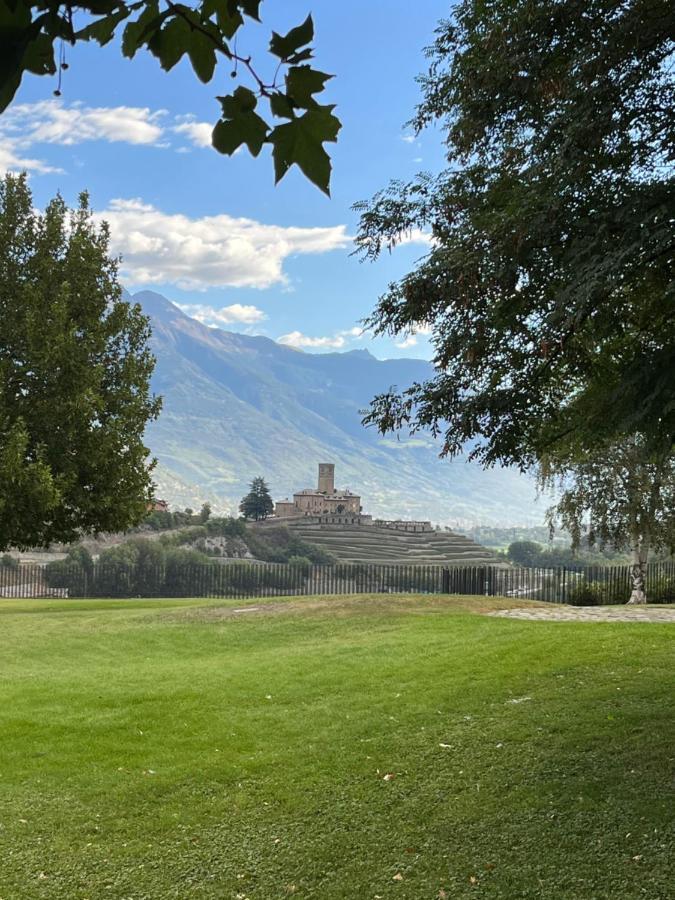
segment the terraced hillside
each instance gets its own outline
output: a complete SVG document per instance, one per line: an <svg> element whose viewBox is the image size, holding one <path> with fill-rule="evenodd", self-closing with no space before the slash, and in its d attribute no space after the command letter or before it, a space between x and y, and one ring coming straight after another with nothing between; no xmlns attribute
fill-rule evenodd
<svg viewBox="0 0 675 900"><path fill-rule="evenodd" d="M287 524L305 540L325 549L341 561L360 562L413 564L449 563L456 565L478 565L496 561L494 555L488 550L465 536L449 532L408 533L379 526L357 525L306 524L301 520Z"/></svg>

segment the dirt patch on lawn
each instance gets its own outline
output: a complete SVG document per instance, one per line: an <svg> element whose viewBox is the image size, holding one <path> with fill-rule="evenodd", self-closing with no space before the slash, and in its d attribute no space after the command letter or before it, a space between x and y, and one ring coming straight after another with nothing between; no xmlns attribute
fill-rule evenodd
<svg viewBox="0 0 675 900"><path fill-rule="evenodd" d="M242 602L239 606L231 603L220 605L212 604L167 612L161 615L161 619L179 622L215 622L224 620L258 618L262 616L327 614L333 617L386 614L403 615L409 614L420 615L453 612L489 613L516 608L535 609L546 604L520 599L434 595L409 595L370 594L366 595L342 595L326 597L283 597L255 602Z"/></svg>

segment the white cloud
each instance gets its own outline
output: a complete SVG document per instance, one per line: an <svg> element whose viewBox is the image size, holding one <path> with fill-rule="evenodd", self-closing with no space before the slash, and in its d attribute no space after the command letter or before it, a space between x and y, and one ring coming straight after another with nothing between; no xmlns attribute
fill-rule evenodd
<svg viewBox="0 0 675 900"><path fill-rule="evenodd" d="M429 245L433 243L433 237L431 233L418 228L415 228L403 233L397 241L397 245L416 244L422 244Z"/></svg>
<svg viewBox="0 0 675 900"><path fill-rule="evenodd" d="M59 168L48 165L44 161L28 157L23 156L17 141L5 137L4 139L0 131L0 174L9 171L15 172L24 170L37 172L41 174L54 173L59 173L63 171Z"/></svg>
<svg viewBox="0 0 675 900"><path fill-rule="evenodd" d="M417 336L410 334L405 339L400 342L396 343L396 346L401 349L406 349L413 346L417 345Z"/></svg>
<svg viewBox="0 0 675 900"><path fill-rule="evenodd" d="M172 131L178 134L185 135L196 147L212 147L212 139L213 124L191 120L188 120L172 127Z"/></svg>
<svg viewBox="0 0 675 900"><path fill-rule="evenodd" d="M100 141L159 147L169 147L167 138L173 134L199 148L211 147L212 124L197 121L191 116L170 117L166 110L152 110L147 107L120 106L114 107L88 107L79 102L66 105L60 98L42 101L11 106L0 118L0 171L25 169L40 173L61 172L42 160L26 155L27 149L37 145L51 145L72 146L87 142ZM189 149L182 145L178 150L183 151Z"/></svg>
<svg viewBox="0 0 675 900"><path fill-rule="evenodd" d="M401 349L406 349L417 345L418 341L417 340L418 335L429 336L432 332L432 326L424 323L417 323L411 330L408 335L399 342L396 343L396 346Z"/></svg>
<svg viewBox="0 0 675 900"><path fill-rule="evenodd" d="M263 321L266 317L265 313L254 305L244 305L237 303L220 308L204 304L176 304L184 313L202 323L214 327L219 327L223 325L240 324L255 324Z"/></svg>
<svg viewBox="0 0 675 900"><path fill-rule="evenodd" d="M336 332L333 336L310 337L297 330L281 336L277 339L279 343L299 349L340 349L349 341L364 339L369 333L359 326L354 327Z"/></svg>
<svg viewBox="0 0 675 900"><path fill-rule="evenodd" d="M340 334L334 336L316 337L307 336L299 331L293 331L278 338L279 343L298 349L339 349L343 347L345 343L345 338Z"/></svg>
<svg viewBox="0 0 675 900"><path fill-rule="evenodd" d="M19 104L8 109L0 123L3 133L12 136L25 146L41 143L72 145L93 140L139 144L156 144L164 134L161 120L167 115L165 110L152 111L146 107L86 107L78 102L68 106L57 100L46 100L31 104Z"/></svg>
<svg viewBox="0 0 675 900"><path fill-rule="evenodd" d="M406 143L410 144L414 143L416 139L415 135L409 134L404 134L402 135L401 136L401 140Z"/></svg>
<svg viewBox="0 0 675 900"><path fill-rule="evenodd" d="M121 272L126 282L135 285L162 284L171 283L188 290L204 290L210 287L246 287L262 289L288 282L282 266L288 257L298 254L316 254L344 248L351 242L344 225L310 228L269 225L250 219L233 217L225 214L193 218L180 214L166 213L138 200L117 199L96 216L110 224L112 249L123 256Z"/></svg>

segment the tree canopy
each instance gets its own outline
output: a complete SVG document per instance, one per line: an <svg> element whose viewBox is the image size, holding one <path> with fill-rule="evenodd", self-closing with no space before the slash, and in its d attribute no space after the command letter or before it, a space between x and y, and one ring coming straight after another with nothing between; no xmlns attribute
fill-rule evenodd
<svg viewBox="0 0 675 900"><path fill-rule="evenodd" d="M284 35L272 31L266 63L273 75L264 77L251 56L237 49L246 20L259 21L261 0L202 0L194 5L166 0L84 0L77 3L59 0L0 0L0 113L10 104L26 71L36 75L59 75L55 95L61 94L61 75L68 67L63 46L93 40L104 46L120 32L122 53L131 59L141 48L150 52L167 72L187 55L197 78L204 83L212 81L219 59L227 64L231 78L249 81L217 97L221 113L213 131L212 144L218 152L230 155L244 144L253 156L258 156L265 144L271 145L277 183L294 164L325 193L329 193L331 163L323 143L336 141L341 124L333 112L334 106L316 101L331 76L311 66L314 27L311 15Z"/></svg>
<svg viewBox="0 0 675 900"><path fill-rule="evenodd" d="M250 485L250 491L241 501L239 509L243 516L248 519L263 520L269 517L274 512L274 504L270 494L268 486L262 477L258 477L253 479Z"/></svg>
<svg viewBox="0 0 675 900"><path fill-rule="evenodd" d="M123 302L115 262L108 254L108 228L94 226L86 195L81 195L78 209L68 210L60 196L51 201L42 214L35 211L26 177L8 175L0 184L0 548L45 546L54 541L69 542L85 532L120 531L144 518L152 493L151 471L153 465L142 439L146 423L158 415L160 403L149 391L154 359L148 347L149 325L139 306Z"/></svg>
<svg viewBox="0 0 675 900"><path fill-rule="evenodd" d="M418 131L435 123L445 131L448 166L439 175L422 174L409 183L396 182L368 202L356 205L362 214L358 242L363 255L373 258L414 229L426 229L431 249L418 265L382 296L368 323L376 333L403 334L422 328L431 335L436 373L431 380L377 396L365 420L384 432L403 427L427 428L442 439L442 453L457 454L469 443L471 456L489 465L498 461L527 467L572 433L588 447L639 432L655 445L675 435L675 237L675 144L674 11L670 0L540 0L497 0L491 3L460 0L450 21L442 22L429 52L430 69L420 80L423 96L412 123Z"/></svg>
<svg viewBox="0 0 675 900"><path fill-rule="evenodd" d="M650 551L659 550L675 551L675 456L668 441L664 441L660 450L652 449L641 436L635 435L591 454L570 455L561 452L542 461L540 479L544 485L555 484L559 490L556 504L549 512L549 520L552 527L558 524L571 534L574 549L579 546L584 534L591 546L597 544L631 552L633 571L633 589L631 603L646 603L645 570Z"/></svg>

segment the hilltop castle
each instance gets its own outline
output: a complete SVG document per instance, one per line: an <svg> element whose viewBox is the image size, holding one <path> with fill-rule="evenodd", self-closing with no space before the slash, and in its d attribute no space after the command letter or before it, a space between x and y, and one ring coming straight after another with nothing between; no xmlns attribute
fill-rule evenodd
<svg viewBox="0 0 675 900"><path fill-rule="evenodd" d="M278 501L275 505L275 517L280 518L307 516L324 518L328 521L350 523L370 521L372 517L362 515L361 498L347 489L338 491L335 487L335 466L331 463L320 463L318 467L318 483L316 488L308 488L294 493L293 500Z"/></svg>
<svg viewBox="0 0 675 900"><path fill-rule="evenodd" d="M398 531L415 532L429 532L433 530L430 522L373 519L371 515L363 514L360 496L348 490L339 490L335 488L335 466L331 463L319 463L318 468L318 483L316 488L308 488L294 493L293 500L286 499L275 503L274 517L271 522L281 519L287 520L288 524L353 526L358 525L377 526Z"/></svg>

